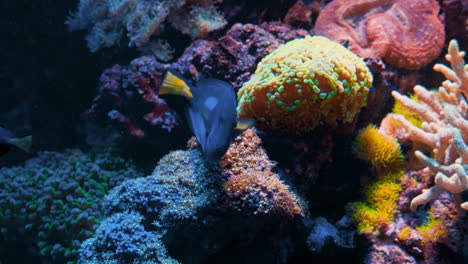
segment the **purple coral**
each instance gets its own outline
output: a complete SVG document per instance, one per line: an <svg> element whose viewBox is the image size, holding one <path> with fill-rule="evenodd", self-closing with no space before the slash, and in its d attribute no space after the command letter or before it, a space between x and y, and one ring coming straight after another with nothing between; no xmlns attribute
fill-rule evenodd
<svg viewBox="0 0 468 264"><path fill-rule="evenodd" d="M159 87L163 72L170 66L157 62L154 57L147 56L143 56L132 61L130 65L125 68L115 64L112 68L105 70L100 79L100 84L99 93L94 99L91 107L87 112L95 117L99 117L103 114L123 125L131 135L138 137L144 137L145 133L142 128L146 125L159 126L168 131L170 131L178 125L178 121L177 114L171 110L165 101L158 97ZM137 116L133 113L142 111L144 105L147 105L150 111Z"/></svg>

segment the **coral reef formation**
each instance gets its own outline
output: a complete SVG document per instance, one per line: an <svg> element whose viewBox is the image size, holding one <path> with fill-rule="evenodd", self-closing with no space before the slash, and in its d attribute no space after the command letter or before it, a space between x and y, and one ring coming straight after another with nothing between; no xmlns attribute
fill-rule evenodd
<svg viewBox="0 0 468 264"><path fill-rule="evenodd" d="M340 247L345 248L354 248L354 240L356 232L355 230L350 229L350 224L351 220L346 216L341 219L334 225L330 223L323 217L319 217L314 219L308 220L304 220L306 225L307 226L311 226L311 232L308 236L306 242L308 247L311 252L317 253L321 251L327 244L331 244L333 243Z"/></svg>
<svg viewBox="0 0 468 264"><path fill-rule="evenodd" d="M75 150L21 154L12 152L0 158L0 263L167 263L404 263L468 263L467 211L468 207L466 159L467 70L461 50L468 50L468 0L115 0L41 1L0 1L1 19L8 28L0 57L4 64L0 66L0 123L20 134L29 130L34 122L35 150L104 146L117 142L120 154L133 158L148 177L144 177L128 162L108 152L83 152ZM239 95L241 112L257 118L259 130L249 129L234 140L224 158L207 161L191 139L189 150L178 151L191 133L180 115L187 102L183 97L159 96L160 82L167 69L177 71L190 83L197 83L200 78L216 78L228 82ZM437 73L431 70L431 60L441 64L440 49L448 45L450 66L435 65ZM93 93L98 93L85 117L79 119ZM442 79L449 79L436 91L414 85L436 88ZM30 93L30 87L43 87L39 93ZM80 32L72 34L63 31L64 26ZM460 47L446 41L456 37ZM63 25L63 21L70 9L75 10ZM94 88L100 73L99 89ZM32 105L35 115L28 114ZM102 73L102 64L109 68Z"/></svg>
<svg viewBox="0 0 468 264"><path fill-rule="evenodd" d="M174 14L171 14L168 20L171 22L172 26L178 30L182 33L190 36L193 38L199 38L206 37L208 33L222 28L227 24L227 22L222 14L216 10L212 3L207 6L197 6L195 5L175 10ZM204 2L213 2L211 1L205 1Z"/></svg>
<svg viewBox="0 0 468 264"><path fill-rule="evenodd" d="M371 233L381 229L392 221L398 205L397 203L402 187L395 182L400 179L403 174L403 156L399 145L396 139L381 132L374 126L368 126L359 133L355 142L354 151L360 159L365 161L374 168L378 178L368 185L365 190L366 203L359 202L351 204L353 214L353 218L357 220L359 233Z"/></svg>
<svg viewBox="0 0 468 264"><path fill-rule="evenodd" d="M83 242L80 252L80 263L120 263L124 262L175 263L174 257L182 263L205 263L206 257L215 253L235 240L248 240L264 229L277 228L278 222L284 225L289 218L281 217L287 213L294 213L293 208L272 208L269 215L278 217L265 217L265 210L256 215L241 214L226 205L231 197L225 193L223 186L225 179L219 168L210 167L198 149L192 149L187 151L173 151L161 159L150 176L126 180L109 192L102 203L106 216L97 229L93 237ZM291 198L286 186L281 189L275 189L266 195L274 194L276 197L263 197L262 202L272 198L273 202L255 204L264 206L258 209L270 208L270 205L294 206L286 202ZM266 160L258 162L259 166L271 166L271 162ZM253 153L266 155L256 147L249 157L254 158ZM274 240L276 244L281 238L276 234ZM282 184L278 179L275 183Z"/></svg>
<svg viewBox="0 0 468 264"><path fill-rule="evenodd" d="M144 219L140 214L133 212L115 213L110 217L103 220L93 236L84 242L80 251L81 258L80 263L92 264L103 263L123 263L129 260L133 260L133 263L152 263L175 264L180 263L168 256L167 250L161 240L161 233L150 231L146 231L143 223Z"/></svg>
<svg viewBox="0 0 468 264"><path fill-rule="evenodd" d="M203 39L194 41L184 52L176 62L171 64L161 63L153 56L143 56L135 59L127 66L115 65L109 69L105 70L101 76L98 94L93 101L92 105L88 112L100 120L110 118L122 124L130 134L136 137L143 137L149 133L149 126L160 126L169 132L178 125L179 121L174 111L170 109L164 100L158 97L159 88L164 71L171 68L196 80L200 74L222 79L228 81L236 90L247 80L255 69L256 64L263 58L286 41L299 37L307 36L306 30L296 30L280 23L265 23L260 26L249 24L234 24L223 37L216 41ZM144 105L149 105L151 109L150 113Z"/></svg>
<svg viewBox="0 0 468 264"><path fill-rule="evenodd" d="M141 176L129 162L113 156L110 151L86 154L74 148L63 153L51 152L41 152L37 157L27 161L23 167L0 168L0 206L2 210L0 217L2 243L8 243L16 239L27 239L31 245L32 249L46 262L53 261L60 263L76 259L81 242L93 234L95 226L100 220L103 215L100 203L107 191L126 179Z"/></svg>
<svg viewBox="0 0 468 264"><path fill-rule="evenodd" d="M237 90L250 76L261 59L286 42L294 39L307 36L308 32L301 29L297 29L279 22L271 22L259 25L235 23L225 34L216 41L208 40L196 40L190 46L186 48L183 55L174 63L171 66L179 72L191 76L193 80L198 78L197 74L202 74L207 75L227 81Z"/></svg>
<svg viewBox="0 0 468 264"><path fill-rule="evenodd" d="M439 55L444 44L445 36L444 26L439 15L439 4L434 0L384 0L380 1L368 0L353 1L349 0L334 0L321 11L317 19L314 30L316 34L325 36L340 43L349 43L349 49L364 58L382 59L388 64L398 68L415 70L420 68L434 60Z"/></svg>
<svg viewBox="0 0 468 264"><path fill-rule="evenodd" d="M243 85L238 93L238 118L244 118L253 117L257 119L257 126L287 133L301 133L309 131L318 126L321 120L333 125L338 121L351 122L355 116L366 103L367 93L372 84L372 75L363 61L357 56L342 46L324 37L307 37L288 42L277 49L263 59L258 65L255 73L250 80Z"/></svg>
<svg viewBox="0 0 468 264"><path fill-rule="evenodd" d="M179 151L174 151L162 158L151 175L147 177L128 180L115 188L105 197L104 206L108 214L113 213L129 211L129 210L137 212L147 217L156 218L164 225L170 225L175 222L185 219L196 219L196 215L198 210L216 202L219 198L219 190L221 177L217 172L207 167L203 158L198 151L192 150L187 152Z"/></svg>
<svg viewBox="0 0 468 264"><path fill-rule="evenodd" d="M261 145L261 141L253 129L247 129L243 134L236 138L220 162L224 175L228 178L224 186L228 199L228 205L233 208L240 211L243 209L258 214L265 214L272 213L292 217L296 215L303 215L303 210L296 195L290 192L288 187L284 182L280 180L279 175L273 172L274 164L270 161Z"/></svg>
<svg viewBox="0 0 468 264"><path fill-rule="evenodd" d="M366 186L366 204L360 203L351 204L354 219L358 222L358 231L365 234L372 244L367 259L367 263L395 262L400 263L406 261L410 263L440 263L442 258L449 262L459 262L463 238L463 219L464 211L459 209L465 205L458 198L459 193L466 188L466 178L459 177L465 173L462 155L466 145L462 134L467 106L464 95L466 86L467 74L463 59L464 53L459 51L456 41L450 41L447 59L451 64L451 68L440 64L435 65L434 69L444 74L447 79L437 91L429 91L420 85L414 88L415 94L409 98L396 92L392 93L396 101L394 111L382 120L380 128L370 127L359 134L355 151L369 163L376 162L380 163L393 160L397 163L391 166L373 165L378 178ZM386 142L391 142L395 146L397 139L409 148L406 160L402 160L401 155L395 155L395 159L387 159L388 153L395 153ZM425 204L432 200L429 210L416 210L418 205ZM381 144L374 143L380 137ZM447 252L456 253L447 257ZM430 157L422 153L432 153ZM416 169L422 165L426 168Z"/></svg>
<svg viewBox="0 0 468 264"><path fill-rule="evenodd" d="M80 260L86 263L101 263L105 261L119 263L123 261L137 262L142 261L171 260L166 254L165 246L160 240L164 234L178 225L194 223L203 211L219 202L221 187L221 174L209 169L205 164L201 153L196 150L171 152L160 160L152 175L124 181L110 192L104 199L103 204L107 217L99 227L93 237L83 243ZM134 223L123 219L135 219ZM144 240L145 236L149 241Z"/></svg>
<svg viewBox="0 0 468 264"><path fill-rule="evenodd" d="M419 126L412 123L402 114L390 114L381 122L381 130L397 138L404 143L410 141L420 146L415 153L416 158L425 166L435 174L435 185L413 199L410 207L415 210L418 205L425 204L445 191L449 191L455 195L455 199L459 200L459 194L468 188L468 177L466 170L468 148L465 143L468 138L468 124L466 117L468 105L465 98L468 94L468 70L463 59L465 53L459 51L457 41L451 40L446 58L451 64L451 68L441 64L435 64L434 70L442 73L447 79L437 91L430 91L419 85L414 87L416 99L411 99L396 92L392 92L393 97L405 108L413 112L423 123ZM428 149L432 152L433 158L428 157L423 152ZM461 203L461 207L468 211L468 203Z"/></svg>
<svg viewBox="0 0 468 264"><path fill-rule="evenodd" d="M162 24L167 20L178 30L195 38L204 36L208 33L226 26L226 22L221 14L216 11L213 1L196 1L174 0L107 0L103 1L81 0L78 5L78 9L72 16L68 18L67 23L71 31L88 29L89 33L87 39L89 49L94 52L103 47L110 47L116 45L121 41L124 30L126 31L129 39L129 45L134 46L141 47L147 44L152 36L158 35L163 29Z"/></svg>
<svg viewBox="0 0 468 264"><path fill-rule="evenodd" d="M372 244L367 255L366 263L380 263L384 260L390 262L400 263L406 261L410 263L417 263L421 260L425 263L438 263L445 250L456 252L460 249L460 234L461 230L459 214L452 200L444 193L431 207L428 213L423 212L415 213L411 211L408 197L412 197L423 188L423 184L418 185L417 181L428 177L424 171L411 171L404 173L403 168L408 167L401 157L400 147L395 138L390 136L373 126L369 127L361 131L357 138L355 150L356 154L368 163L379 161L372 166L377 177L367 184L364 191L366 202L354 202L349 205L352 217L357 223L359 232L365 234ZM388 157L390 152L394 158L375 158L380 156Z"/></svg>
<svg viewBox="0 0 468 264"><path fill-rule="evenodd" d="M159 126L165 130L170 131L179 124L176 113L170 109L165 100L158 97L163 72L170 66L159 63L153 56L143 56L132 61L128 67L122 67L119 65L115 65L111 68L104 71L100 78L99 93L94 99L88 113L96 118L103 115L122 124L130 134L136 137L144 137L145 133L142 128L146 125ZM140 103L139 98L143 103L151 107L151 112L147 113L145 108L137 104ZM146 112L140 116L135 116L135 112L142 112Z"/></svg>

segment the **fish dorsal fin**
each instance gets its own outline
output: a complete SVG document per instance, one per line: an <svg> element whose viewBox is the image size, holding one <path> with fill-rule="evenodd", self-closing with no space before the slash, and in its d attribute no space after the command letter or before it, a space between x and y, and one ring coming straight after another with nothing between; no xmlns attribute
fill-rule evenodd
<svg viewBox="0 0 468 264"><path fill-rule="evenodd" d="M238 120L235 129L240 130L245 130L251 127L255 124L255 118L243 118Z"/></svg>
<svg viewBox="0 0 468 264"><path fill-rule="evenodd" d="M168 70L165 75L163 80L162 83L159 93L161 95L167 94L185 96L183 97L192 98L193 96L190 87L182 77L177 76L175 73L170 70Z"/></svg>
<svg viewBox="0 0 468 264"><path fill-rule="evenodd" d="M26 137L18 138L14 138L9 140L9 143L13 145L26 152L30 152L31 151L32 141L32 136L24 136Z"/></svg>

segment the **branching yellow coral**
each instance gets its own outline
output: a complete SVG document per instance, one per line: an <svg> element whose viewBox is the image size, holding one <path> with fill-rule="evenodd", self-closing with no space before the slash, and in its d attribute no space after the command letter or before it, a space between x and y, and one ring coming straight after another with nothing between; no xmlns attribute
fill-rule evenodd
<svg viewBox="0 0 468 264"><path fill-rule="evenodd" d="M401 140L422 144L432 149L433 158L428 157L420 151L416 151L415 155L427 168L435 173L435 185L429 189L423 190L423 193L414 198L411 203L411 209L415 210L420 204L425 204L445 190L449 191L453 194L456 201L460 200L459 194L463 191L468 189L468 176L467 172L468 158L468 148L466 144L468 137L468 123L467 116L468 104L466 100L468 96L468 68L463 59L465 52L460 52L456 40L451 40L446 57L452 68L439 64L434 65L434 70L443 73L447 79L437 91L430 91L423 87L418 85L413 88L418 100L411 99L396 92L392 92L393 97L406 109L414 113L423 122L420 127L415 125L405 116L393 113L388 115L381 123L380 130ZM460 204L463 209L468 210L468 201Z"/></svg>
<svg viewBox="0 0 468 264"><path fill-rule="evenodd" d="M372 84L372 75L362 59L341 45L324 37L315 36L291 41L281 46L263 59L258 65L255 75L241 87L238 93L239 106L237 110L239 118L253 117L257 119L257 126L287 133L300 133L309 131L318 126L320 119L334 125L338 119L344 122L351 122L356 114L366 103L368 91Z"/></svg>

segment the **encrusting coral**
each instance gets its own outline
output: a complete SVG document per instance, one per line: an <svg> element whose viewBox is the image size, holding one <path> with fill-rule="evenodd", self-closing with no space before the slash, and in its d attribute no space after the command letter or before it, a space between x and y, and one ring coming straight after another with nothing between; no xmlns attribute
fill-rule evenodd
<svg viewBox="0 0 468 264"><path fill-rule="evenodd" d="M420 204L425 204L446 190L452 193L463 209L468 210L468 202L461 203L459 194L468 188L468 175L466 170L468 162L468 148L466 144L468 139L467 102L465 98L468 94L468 68L463 59L465 52L460 52L456 41L452 40L449 45L446 60L451 63L451 68L440 64L434 65L434 70L442 73L447 79L437 91L430 91L419 85L415 86L414 90L417 100L411 99L396 92L392 92L393 97L405 108L416 114L423 122L420 127L413 124L403 115L395 114L390 114L382 120L380 130L397 138L402 142L411 141L432 150L433 158L429 157L420 150L415 152L416 158L428 169L435 173L435 185L413 199L411 203L411 209L415 210Z"/></svg>
<svg viewBox="0 0 468 264"><path fill-rule="evenodd" d="M254 214L266 214L271 213L292 217L296 215L303 215L303 210L296 195L290 191L288 186L279 177L279 175L273 172L274 165L269 159L261 145L261 141L253 129L248 129L240 136L235 139L221 160L220 164L223 172L228 178L224 186L228 198L227 204L239 211L243 209L252 210Z"/></svg>
<svg viewBox="0 0 468 264"><path fill-rule="evenodd" d="M343 44L349 42L349 49L364 58L382 59L388 64L398 68L415 70L420 68L437 58L444 44L445 32L441 17L439 17L439 4L434 0L334 0L321 11L317 19L314 30L316 35L322 35Z"/></svg>
<svg viewBox="0 0 468 264"><path fill-rule="evenodd" d="M339 44L324 37L306 37L302 39L296 39L281 46L267 56L257 65L257 69L251 79L242 86L238 92L238 118L255 117L259 127L277 130L284 133L297 134L310 131L320 124L318 123L322 120L333 126L339 120L343 122L351 122L355 116L366 103L368 91L372 84L372 75L363 60Z"/></svg>
<svg viewBox="0 0 468 264"><path fill-rule="evenodd" d="M101 1L87 0L81 0L78 6L78 10L68 18L67 23L71 31L89 29L89 35L86 37L90 51L95 52L103 47L108 47L116 45L121 41L124 30L122 28L126 29L129 40L129 45L134 46L141 47L147 44L152 36L157 35L162 31L162 24L169 19L173 26L183 33L195 38L204 36L210 32L224 27L226 23L223 16L217 11L212 1L198 1L175 0L105 0Z"/></svg>

